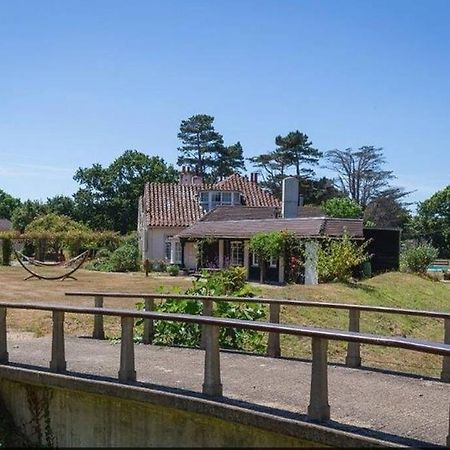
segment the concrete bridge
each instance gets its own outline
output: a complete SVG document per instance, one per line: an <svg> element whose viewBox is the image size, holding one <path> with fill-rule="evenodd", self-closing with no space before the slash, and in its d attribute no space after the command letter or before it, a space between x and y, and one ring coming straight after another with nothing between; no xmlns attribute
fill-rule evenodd
<svg viewBox="0 0 450 450"><path fill-rule="evenodd" d="M27 434L40 443L62 446L269 446L410 446L445 445L449 427L449 386L441 381L326 364L326 343L327 338L379 344L379 338L369 335L273 324L232 321L233 325L311 337L313 345L313 362L266 357L219 351L216 330L226 319L144 312L54 305L7 304L3 302L0 306L0 375L0 395L17 423L27 429ZM205 325L205 350L160 347L151 345L133 345L132 318L196 321ZM122 340L120 345L104 341L64 336L64 311L122 317ZM37 338L6 333L6 308L53 310L53 337ZM382 337L383 344L450 356L449 345L395 338Z"/></svg>

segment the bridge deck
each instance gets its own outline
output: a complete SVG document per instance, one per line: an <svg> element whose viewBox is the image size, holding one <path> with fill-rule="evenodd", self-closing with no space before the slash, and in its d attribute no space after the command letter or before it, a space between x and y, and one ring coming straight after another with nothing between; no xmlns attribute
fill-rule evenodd
<svg viewBox="0 0 450 450"><path fill-rule="evenodd" d="M444 445L448 430L448 410L450 385L437 381L390 374L372 370L353 369L330 364L329 373L329 398L332 420L325 424L334 427L400 443L420 445L418 441ZM296 360L276 359L226 352L221 352L222 379L225 401L304 420L309 400L310 378L310 363ZM186 390L198 394L202 391L204 352L200 350L136 345L136 366L138 382L149 383L152 388L159 387ZM120 345L109 342L66 336L67 371L117 378L119 363ZM51 351L51 337L33 338L31 334L19 334L11 333L8 337L8 349L11 363L31 364L47 369Z"/></svg>

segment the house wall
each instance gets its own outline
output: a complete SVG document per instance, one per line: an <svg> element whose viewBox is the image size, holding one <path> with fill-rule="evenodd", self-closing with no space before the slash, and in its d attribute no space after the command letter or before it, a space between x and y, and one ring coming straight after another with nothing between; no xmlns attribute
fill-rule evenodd
<svg viewBox="0 0 450 450"><path fill-rule="evenodd" d="M174 236L183 230L184 227L153 227L140 231L141 236L142 255L143 259L156 260L165 259L165 243L168 237Z"/></svg>

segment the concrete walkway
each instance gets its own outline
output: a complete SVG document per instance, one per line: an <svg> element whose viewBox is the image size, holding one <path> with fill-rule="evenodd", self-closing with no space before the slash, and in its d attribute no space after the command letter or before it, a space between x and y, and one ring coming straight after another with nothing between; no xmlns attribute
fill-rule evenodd
<svg viewBox="0 0 450 450"><path fill-rule="evenodd" d="M372 370L354 369L329 365L329 401L331 409L331 420L325 425L406 445L424 446L424 443L445 445L449 427L450 385L438 381L390 374ZM297 360L277 359L227 352L221 352L222 379L225 402L302 420L307 420L305 415L309 400L310 377L311 363ZM152 389L182 389L184 394L198 395L201 391L203 379L204 352L200 350L139 345L135 345L137 378L139 382L151 384ZM66 337L67 371L117 379L119 364L120 344L86 338ZM51 351L51 337L33 338L31 334L12 334L8 335L8 349L11 362L48 368Z"/></svg>

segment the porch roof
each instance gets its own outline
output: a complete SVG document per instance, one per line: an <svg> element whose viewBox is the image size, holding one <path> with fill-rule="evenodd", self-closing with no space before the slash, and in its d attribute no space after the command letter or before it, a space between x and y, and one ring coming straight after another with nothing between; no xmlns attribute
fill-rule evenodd
<svg viewBox="0 0 450 450"><path fill-rule="evenodd" d="M309 218L275 219L251 220L205 221L200 221L192 225L178 234L177 238L192 239L199 239L208 237L221 238L249 239L258 232L287 231L295 233L299 237L341 237L346 229L350 237L354 239L363 239L363 224L362 219L348 219L319 217Z"/></svg>

